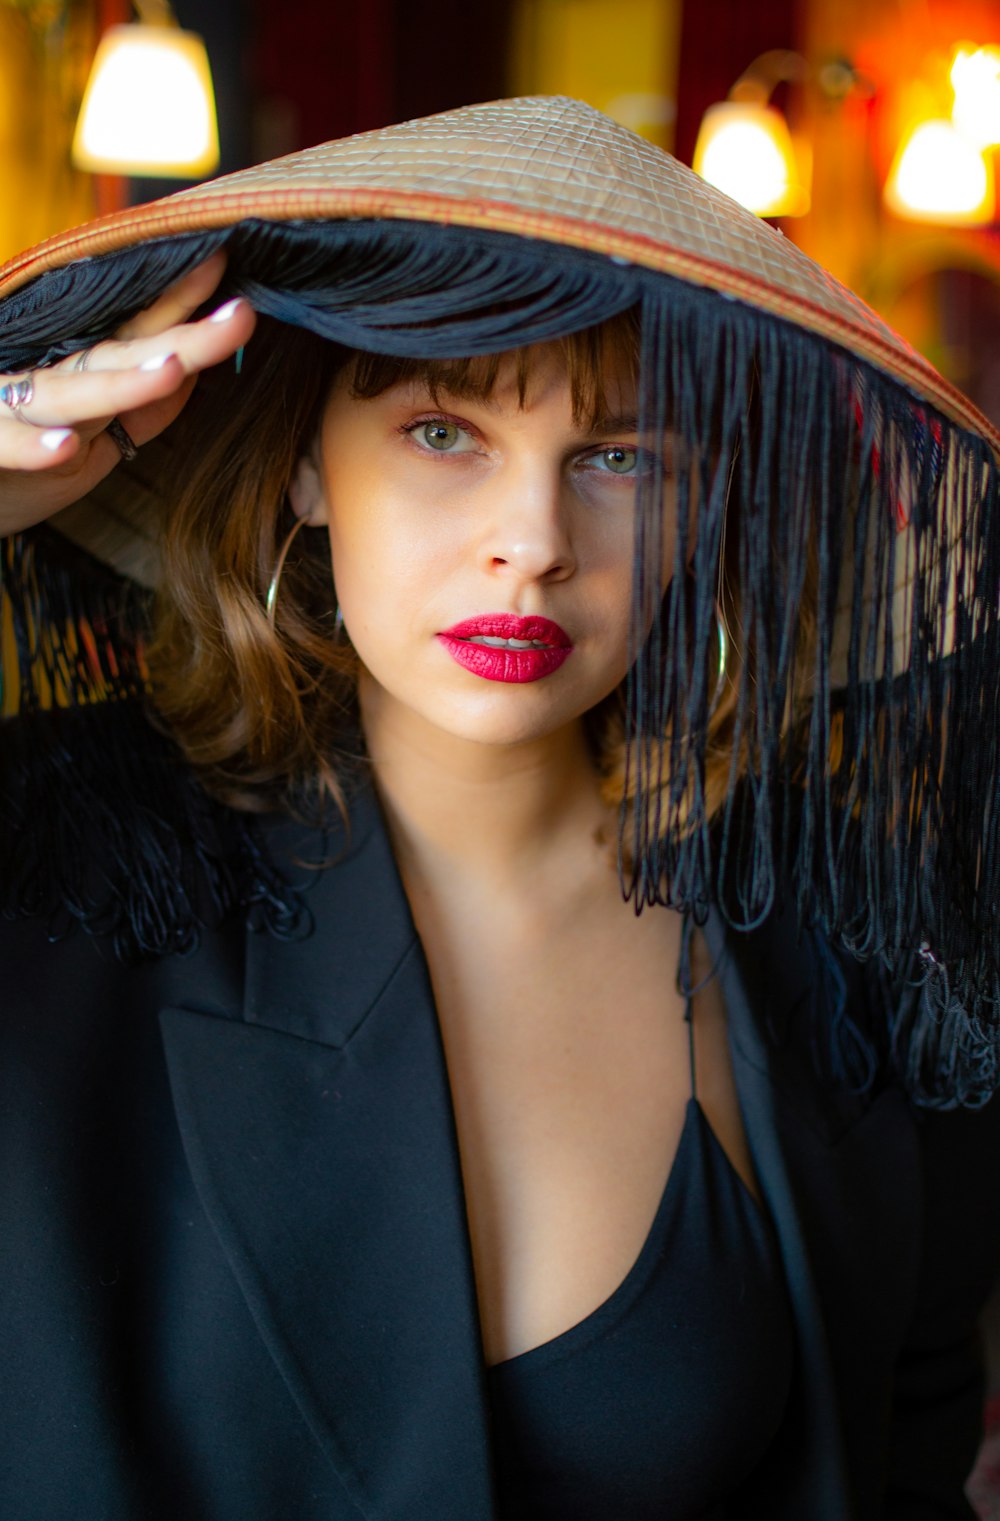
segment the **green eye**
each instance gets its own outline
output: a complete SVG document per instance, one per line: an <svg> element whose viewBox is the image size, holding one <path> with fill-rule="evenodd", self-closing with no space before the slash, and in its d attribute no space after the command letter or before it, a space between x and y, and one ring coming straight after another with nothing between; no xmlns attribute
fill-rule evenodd
<svg viewBox="0 0 1000 1521"><path fill-rule="evenodd" d="M638 459L637 450L620 447L605 450L601 457L608 470L617 474L629 474L635 470Z"/></svg>
<svg viewBox="0 0 1000 1521"><path fill-rule="evenodd" d="M461 435L461 430L455 424L439 420L423 424L419 430L423 442L429 447L438 451L446 451L452 449L459 440Z"/></svg>

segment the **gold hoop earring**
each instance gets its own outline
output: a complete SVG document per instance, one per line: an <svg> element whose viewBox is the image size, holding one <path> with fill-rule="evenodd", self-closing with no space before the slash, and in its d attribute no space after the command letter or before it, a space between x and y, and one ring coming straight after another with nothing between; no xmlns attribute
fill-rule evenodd
<svg viewBox="0 0 1000 1521"><path fill-rule="evenodd" d="M305 524L305 518L297 518L295 523L287 535L279 551L273 572L268 586L265 602L266 617L271 630L275 629L276 606L281 576L289 550L297 534Z"/></svg>
<svg viewBox="0 0 1000 1521"><path fill-rule="evenodd" d="M718 650L718 663L715 685L708 711L708 717L711 718L717 710L722 698L726 683L728 670L730 643L728 629L719 600L713 599L713 611L717 626Z"/></svg>
<svg viewBox="0 0 1000 1521"><path fill-rule="evenodd" d="M286 537L279 551L267 591L265 601L266 616L270 628L274 631L276 622L276 608L280 581L289 550L296 536L307 520L303 518L298 518ZM339 643L344 627L342 614L338 604L336 611L333 643Z"/></svg>
<svg viewBox="0 0 1000 1521"><path fill-rule="evenodd" d="M726 621L718 595L713 599L712 608L716 625L717 665L714 685L710 699L707 714L709 720L713 717L719 706L726 686L729 668L731 642Z"/></svg>

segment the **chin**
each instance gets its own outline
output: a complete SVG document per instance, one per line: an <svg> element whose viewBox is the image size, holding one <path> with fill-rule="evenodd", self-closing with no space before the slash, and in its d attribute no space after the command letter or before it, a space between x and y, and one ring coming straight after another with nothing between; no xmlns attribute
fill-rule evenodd
<svg viewBox="0 0 1000 1521"><path fill-rule="evenodd" d="M480 705L478 711L448 709L426 717L437 727L461 740L499 748L512 747L543 741L582 722L589 707L578 709L575 705L545 702L520 703L521 711L513 711L515 703L497 702L491 698L488 703ZM487 705L492 711L481 710Z"/></svg>
<svg viewBox="0 0 1000 1521"><path fill-rule="evenodd" d="M578 724L613 691L623 678L624 671L608 671L606 681L586 682L587 691L580 691L556 677L531 683L486 682L465 677L456 691L454 673L448 672L441 683L423 673L419 680L383 682L366 666L369 701L378 705L384 718L394 708L398 722L435 731L458 741L505 749L539 742Z"/></svg>

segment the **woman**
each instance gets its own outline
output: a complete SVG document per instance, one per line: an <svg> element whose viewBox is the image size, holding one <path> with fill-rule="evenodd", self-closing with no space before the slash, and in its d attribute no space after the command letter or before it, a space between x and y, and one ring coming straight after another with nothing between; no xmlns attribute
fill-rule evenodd
<svg viewBox="0 0 1000 1521"><path fill-rule="evenodd" d="M988 710L995 439L984 420L773 235L631 135L571 102L508 102L385 131L228 182L70 237L0 283L5 620L10 685L3 765L5 1040L10 1155L3 1197L11 1515L253 1517L959 1516L978 1427L975 1313L996 1266L1000 1225L970 1176L991 1154L995 1107L957 1115L918 1111L907 1097L981 1103L992 1082L992 951L980 944L995 880ZM710 216L773 280L695 258ZM797 281L832 293L823 323L812 319ZM965 764L963 787L946 786L951 744ZM91 492L51 530L23 531ZM687 232L668 224L670 198L686 205Z"/></svg>

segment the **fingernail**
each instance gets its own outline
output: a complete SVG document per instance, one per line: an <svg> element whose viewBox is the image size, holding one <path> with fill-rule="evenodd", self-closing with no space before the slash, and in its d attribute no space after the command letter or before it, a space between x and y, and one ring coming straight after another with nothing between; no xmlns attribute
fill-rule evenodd
<svg viewBox="0 0 1000 1521"><path fill-rule="evenodd" d="M43 447L52 452L56 452L71 434L73 430L66 428L46 430L39 435L39 441Z"/></svg>
<svg viewBox="0 0 1000 1521"><path fill-rule="evenodd" d="M141 371L155 371L163 367L174 356L173 352L168 352L151 357L143 362L139 367Z"/></svg>
<svg viewBox="0 0 1000 1521"><path fill-rule="evenodd" d="M229 319L235 312L237 308L243 304L241 298L237 297L230 300L211 314L209 320L216 322L221 322Z"/></svg>

